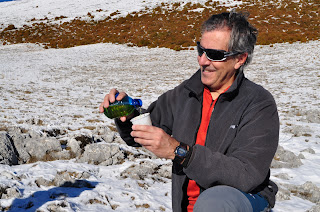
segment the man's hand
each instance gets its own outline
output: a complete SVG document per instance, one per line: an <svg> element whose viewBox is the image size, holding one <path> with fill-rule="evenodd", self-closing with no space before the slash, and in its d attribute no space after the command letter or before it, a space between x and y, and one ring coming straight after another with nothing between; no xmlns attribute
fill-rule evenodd
<svg viewBox="0 0 320 212"><path fill-rule="evenodd" d="M135 142L139 143L147 149L152 152L157 156L161 158L171 159L173 160L175 156L174 152L176 148L179 144L180 143L165 132L165 131L160 128L154 126L140 125L133 125L132 128L131 136L134 137Z"/></svg>
<svg viewBox="0 0 320 212"><path fill-rule="evenodd" d="M99 108L99 112L102 113L104 112L104 108L108 108L110 103L112 103L116 101L116 100L119 101L124 98L124 97L128 95L124 92L120 92L116 89L114 88L110 90L109 94L106 94L104 98L104 101L100 104ZM120 117L120 120L123 122L127 121L126 120L131 118L130 114L128 117ZM116 99L115 96L118 92L119 94Z"/></svg>

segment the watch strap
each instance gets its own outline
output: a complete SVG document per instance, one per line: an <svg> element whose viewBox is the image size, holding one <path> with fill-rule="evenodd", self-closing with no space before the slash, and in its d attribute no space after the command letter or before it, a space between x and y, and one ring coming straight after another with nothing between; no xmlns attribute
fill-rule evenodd
<svg viewBox="0 0 320 212"><path fill-rule="evenodd" d="M192 153L192 150L193 148L183 143L179 143L181 144L176 148L175 153L175 159L174 157L173 162L175 162L183 166L183 167L187 167L189 161ZM177 148L182 148L186 150L187 152L185 156L184 157L180 156L177 153L176 155Z"/></svg>

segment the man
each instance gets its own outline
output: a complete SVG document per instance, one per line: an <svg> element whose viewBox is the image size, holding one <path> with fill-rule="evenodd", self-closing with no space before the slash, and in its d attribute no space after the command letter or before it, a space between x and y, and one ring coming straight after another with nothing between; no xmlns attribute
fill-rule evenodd
<svg viewBox="0 0 320 212"><path fill-rule="evenodd" d="M240 13L233 12L214 15L203 24L201 41L197 43L199 69L192 77L173 89L160 96L147 110L151 115L153 126L131 125L128 120L138 113L115 120L121 136L129 145L136 146L140 145L151 151L159 157L173 160L172 179L172 203L173 211L267 211L274 206L277 187L270 179L270 165L278 145L279 129L279 120L275 101L269 92L244 77L243 69L251 60L256 39L257 30L248 23L246 16ZM116 89L112 89L106 96L100 107L100 112L115 100ZM127 94L120 92L116 100L121 99Z"/></svg>

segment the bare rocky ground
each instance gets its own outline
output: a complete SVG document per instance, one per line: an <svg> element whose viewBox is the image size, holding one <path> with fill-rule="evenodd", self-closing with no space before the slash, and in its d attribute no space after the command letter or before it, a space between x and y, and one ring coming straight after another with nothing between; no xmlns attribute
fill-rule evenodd
<svg viewBox="0 0 320 212"><path fill-rule="evenodd" d="M77 163L83 163L102 166L120 165L127 161L133 162L126 169L119 171L118 177L122 179L132 179L141 182L147 179L157 182L170 183L170 162L161 164L152 161L156 159L151 153L143 149L127 148L115 130L113 122L98 112L98 107L104 96L111 88L115 87L125 91L131 96L143 99L145 108L162 93L178 84L193 74L197 69L196 53L192 50L178 52L161 48L155 49L128 47L123 45L99 44L66 49L52 49L44 50L41 46L26 44L0 47L0 93L1 98L0 109L0 164L13 166L58 160L73 160ZM320 211L320 181L312 182L316 177L301 176L300 169L315 162L315 169L319 167L320 124L319 95L320 81L319 40L310 43L278 44L271 46L258 46L252 63L245 72L246 76L267 89L273 94L277 102L281 121L280 145L272 163L272 178L281 187L276 199L281 202L297 197L314 203L313 207L305 210ZM91 173L56 172L55 177L48 179L41 177L32 180L39 187L46 186L89 188L95 186L87 181ZM0 199L18 198L22 196L19 186L8 183L0 183ZM24 175L18 175L8 172L1 172L0 179L22 181ZM53 211L63 210L69 203L49 204L46 210ZM92 200L93 204L103 204L96 199ZM0 206L1 210L8 210L7 206ZM106 204L111 203L105 197ZM283 211L280 207L277 211ZM117 206L111 208L116 210Z"/></svg>

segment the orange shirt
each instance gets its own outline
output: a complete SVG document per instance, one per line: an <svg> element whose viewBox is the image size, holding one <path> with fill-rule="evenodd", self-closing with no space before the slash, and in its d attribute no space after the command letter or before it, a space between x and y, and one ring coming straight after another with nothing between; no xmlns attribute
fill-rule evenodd
<svg viewBox="0 0 320 212"><path fill-rule="evenodd" d="M204 88L203 97L203 101L202 114L201 123L197 134L196 143L197 144L204 146L205 144L206 137L209 124L212 112L216 102L218 98L217 98L213 101L210 91L207 87ZM188 212L193 212L193 208L195 203L197 199L200 194L200 188L195 181L190 179L188 185L187 190L187 194L189 203L187 208ZM223 92L227 91L229 87L228 88Z"/></svg>

